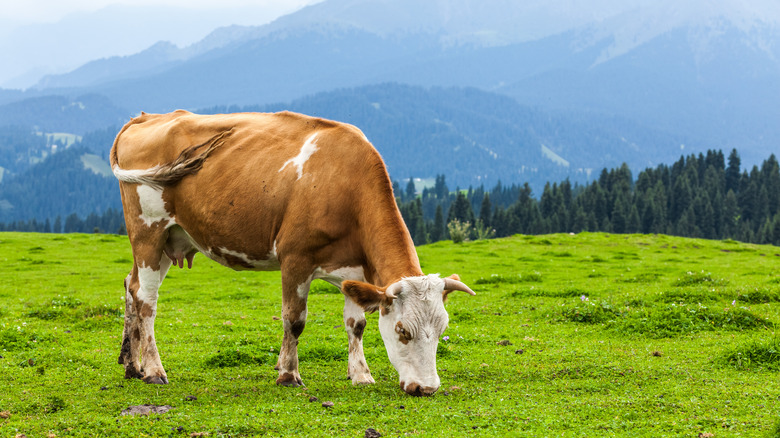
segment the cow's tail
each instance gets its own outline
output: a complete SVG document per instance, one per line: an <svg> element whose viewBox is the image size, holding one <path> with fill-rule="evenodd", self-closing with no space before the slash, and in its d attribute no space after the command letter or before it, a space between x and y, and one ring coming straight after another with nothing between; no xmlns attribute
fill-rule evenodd
<svg viewBox="0 0 780 438"><path fill-rule="evenodd" d="M173 185L177 183L183 178L198 172L206 159L214 150L223 145L226 137L230 134L232 130L226 130L212 137L204 143L189 147L182 151L176 159L170 163L157 165L148 169L126 170L120 168L116 155L117 142L115 142L111 157L112 165L112 171L120 182L142 184L157 188Z"/></svg>

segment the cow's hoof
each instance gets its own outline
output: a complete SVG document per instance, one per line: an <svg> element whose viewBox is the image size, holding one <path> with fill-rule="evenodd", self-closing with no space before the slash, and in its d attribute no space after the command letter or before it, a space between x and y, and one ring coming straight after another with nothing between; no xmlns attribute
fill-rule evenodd
<svg viewBox="0 0 780 438"><path fill-rule="evenodd" d="M355 376L351 378L353 386L354 385L364 385L373 384L376 382L370 374L366 373L367 374L358 374Z"/></svg>
<svg viewBox="0 0 780 438"><path fill-rule="evenodd" d="M301 378L291 373L285 373L277 377L276 384L281 386L294 387L302 386L303 384Z"/></svg>
<svg viewBox="0 0 780 438"><path fill-rule="evenodd" d="M149 376L143 378L143 381L148 384L169 384L168 380L166 376Z"/></svg>

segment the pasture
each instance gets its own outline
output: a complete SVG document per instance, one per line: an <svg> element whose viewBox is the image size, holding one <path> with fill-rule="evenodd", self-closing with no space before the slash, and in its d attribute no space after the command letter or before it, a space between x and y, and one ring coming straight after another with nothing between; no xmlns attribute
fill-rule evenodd
<svg viewBox="0 0 780 438"><path fill-rule="evenodd" d="M457 245L446 241L418 248L425 273L458 274L478 295L452 294L446 306L451 320L437 352L441 389L431 398L416 398L403 394L379 336L376 314L370 315L364 338L366 358L377 384L355 388L347 378L347 342L342 320L343 298L336 288L315 280L309 300L309 318L299 344L300 368L305 388L276 387L274 365L282 336L279 273L233 272L197 255L192 270L172 268L161 289L156 326L157 341L171 384L163 386L123 379L123 367L117 364L124 308L122 282L132 263L127 237L110 235L0 233L0 436L212 436L364 436L370 427L385 436L778 436L780 432L780 338L776 333L780 315L780 248L727 241L711 241L655 235L564 234L475 241ZM144 416L120 415L129 405L171 405L169 412Z"/></svg>

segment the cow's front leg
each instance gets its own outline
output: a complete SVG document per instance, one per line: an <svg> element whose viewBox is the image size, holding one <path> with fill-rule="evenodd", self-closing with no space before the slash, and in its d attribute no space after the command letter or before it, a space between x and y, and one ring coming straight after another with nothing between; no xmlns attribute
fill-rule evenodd
<svg viewBox="0 0 780 438"><path fill-rule="evenodd" d="M140 358L140 329L134 304L134 298L138 290L139 286L137 279L137 273L134 277L132 270L124 281L125 295L125 306L124 325L121 349L118 361L119 364L123 364L125 368L125 378L129 379L134 378L142 378ZM135 283L132 282L135 277Z"/></svg>
<svg viewBox="0 0 780 438"><path fill-rule="evenodd" d="M284 332L281 348L276 368L279 373L276 384L286 386L299 386L303 385L298 368L298 355L297 350L298 340L305 327L307 312L307 299L312 276L301 279L295 279L301 277L283 271L282 276L283 290L282 317Z"/></svg>
<svg viewBox="0 0 780 438"><path fill-rule="evenodd" d="M365 311L350 298L345 295L344 318L345 329L348 336L348 375L354 385L365 384L373 384L374 382L364 356L362 341L363 334L366 324Z"/></svg>
<svg viewBox="0 0 780 438"><path fill-rule="evenodd" d="M155 262L137 261L137 267L139 287L134 303L140 335L140 343L141 361L144 382L156 384L168 384L167 375L162 365L156 343L154 328L154 323L156 315L158 295L159 288L171 264L170 258L162 257Z"/></svg>

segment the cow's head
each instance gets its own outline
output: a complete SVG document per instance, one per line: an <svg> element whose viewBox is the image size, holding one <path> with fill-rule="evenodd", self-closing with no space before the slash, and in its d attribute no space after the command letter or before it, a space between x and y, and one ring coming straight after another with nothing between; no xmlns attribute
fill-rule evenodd
<svg viewBox="0 0 780 438"><path fill-rule="evenodd" d="M342 285L343 292L367 311L380 310L379 327L390 361L398 372L401 387L407 394L418 396L431 395L439 389L440 381L436 366L436 353L439 339L448 324L448 315L444 307L444 300L448 294L454 290L460 290L475 295L473 291L460 281L457 275L442 279L437 275L422 276L405 278L384 288L357 281L345 281Z"/></svg>

